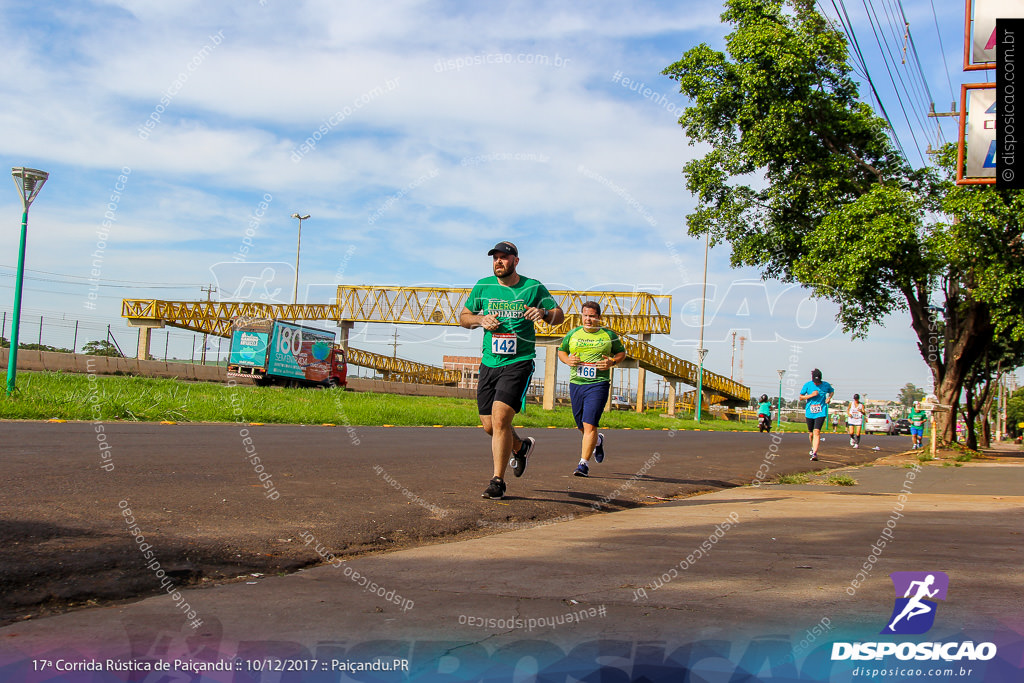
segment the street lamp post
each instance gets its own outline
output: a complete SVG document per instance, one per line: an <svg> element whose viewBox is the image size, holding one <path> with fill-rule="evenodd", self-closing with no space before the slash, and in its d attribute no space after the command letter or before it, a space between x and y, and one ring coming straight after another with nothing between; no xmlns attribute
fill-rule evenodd
<svg viewBox="0 0 1024 683"><path fill-rule="evenodd" d="M701 315L698 346L697 350L699 358L698 383L697 390L695 419L699 423L701 418L702 386L703 362L708 350L703 347L703 339L707 281L707 272L708 256L710 241L710 233L706 233L703 274L703 285L701 305Z"/></svg>
<svg viewBox="0 0 1024 683"><path fill-rule="evenodd" d="M783 369L779 369L781 370L777 370L779 377L779 386L778 417L778 427L781 432L782 412L782 379L786 371Z"/></svg>
<svg viewBox="0 0 1024 683"><path fill-rule="evenodd" d="M299 278L299 258L301 246L301 226L303 220L310 218L310 215L301 215L297 213L293 213L291 217L297 219L298 219L298 230L297 247L295 273L295 278L293 298L293 304L297 304L297 294Z"/></svg>
<svg viewBox="0 0 1024 683"><path fill-rule="evenodd" d="M27 224L29 207L37 196L48 177L48 173L35 169L20 167L16 167L12 169L12 174L23 203L23 212L20 236L18 263L16 274L14 306L12 321L11 343L8 357L7 394L10 395L14 392L16 384L17 355L19 340L20 317L26 243L27 237Z"/></svg>
<svg viewBox="0 0 1024 683"><path fill-rule="evenodd" d="M696 401L696 411L695 420L699 423L701 418L702 384L703 362L708 350L704 348L698 348L699 362L698 381Z"/></svg>

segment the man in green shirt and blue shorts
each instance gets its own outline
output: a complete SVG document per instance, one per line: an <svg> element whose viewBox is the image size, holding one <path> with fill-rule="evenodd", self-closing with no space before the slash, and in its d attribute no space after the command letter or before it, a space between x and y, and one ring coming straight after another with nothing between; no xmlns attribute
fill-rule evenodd
<svg viewBox="0 0 1024 683"><path fill-rule="evenodd" d="M574 328L563 338L558 351L558 358L571 367L570 388L570 398L574 417L577 427L582 433L581 459L573 475L583 477L589 476L589 462L592 456L598 464L604 460L604 436L596 431L610 392L610 369L623 361L626 355L624 346L615 331L600 326L600 305L594 301L587 301L581 305L582 326Z"/></svg>
<svg viewBox="0 0 1024 683"><path fill-rule="evenodd" d="M511 466L516 477L522 476L535 441L532 437L520 438L512 427L513 418L524 406L526 394L534 369L535 347L535 322L542 321L556 326L564 320L564 313L545 286L537 280L519 275L516 270L519 259L517 246L504 240L490 250L494 276L481 279L472 289L460 317L460 325L469 329L484 327L482 360L478 385L478 410L482 426L491 439L493 475L482 497L497 500L503 498L506 488L504 477L507 466Z"/></svg>
<svg viewBox="0 0 1024 683"><path fill-rule="evenodd" d="M928 418L927 413L920 409L920 403L915 401L912 409L908 416L910 424L910 431L912 439L912 449L923 448L923 440L924 428Z"/></svg>

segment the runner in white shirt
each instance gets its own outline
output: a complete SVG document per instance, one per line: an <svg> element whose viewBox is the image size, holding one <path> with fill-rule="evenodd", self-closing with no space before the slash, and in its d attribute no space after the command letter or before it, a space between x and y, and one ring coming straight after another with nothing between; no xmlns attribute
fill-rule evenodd
<svg viewBox="0 0 1024 683"><path fill-rule="evenodd" d="M859 394L854 394L853 399L847 410L847 422L850 439L850 445L855 448L859 448L865 411L864 405L859 402Z"/></svg>

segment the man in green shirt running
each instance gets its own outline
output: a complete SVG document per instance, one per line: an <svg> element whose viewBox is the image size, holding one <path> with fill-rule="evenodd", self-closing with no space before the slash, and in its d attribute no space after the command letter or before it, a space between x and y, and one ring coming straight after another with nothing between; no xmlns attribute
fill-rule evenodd
<svg viewBox="0 0 1024 683"><path fill-rule="evenodd" d="M920 402L915 402L908 416L912 441L912 449L918 449L923 447L922 442L925 424L927 422L928 416L926 412L920 409Z"/></svg>
<svg viewBox="0 0 1024 683"><path fill-rule="evenodd" d="M598 464L604 460L604 436L596 431L610 392L610 369L626 358L625 348L615 331L600 326L600 304L594 301L587 301L581 305L582 326L574 328L563 338L558 351L558 358L571 367L570 388L570 398L574 417L577 427L582 433L581 459L574 473L575 477L589 477L589 462L592 456Z"/></svg>
<svg viewBox="0 0 1024 683"><path fill-rule="evenodd" d="M484 327L483 351L478 384L478 410L482 426L491 439L493 475L482 497L498 500L504 497L506 489L504 478L506 469L510 464L516 477L521 476L526 468L527 458L535 443L533 437L519 438L512 426L513 417L524 407L526 393L534 370L535 346L535 322L541 321L558 326L564 319L564 313L545 286L537 280L519 275L516 269L519 259L517 246L504 240L490 250L494 276L481 279L472 289L460 317L460 326L470 329Z"/></svg>

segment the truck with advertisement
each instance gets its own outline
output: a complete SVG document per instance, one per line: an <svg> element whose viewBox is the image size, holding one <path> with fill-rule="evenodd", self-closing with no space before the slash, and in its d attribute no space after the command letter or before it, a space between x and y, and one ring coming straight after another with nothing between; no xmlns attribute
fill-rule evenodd
<svg viewBox="0 0 1024 683"><path fill-rule="evenodd" d="M228 359L227 374L228 378L250 378L258 385L344 387L347 382L347 368L344 350L335 344L335 335L329 331L278 320L239 317L232 321L232 333Z"/></svg>

